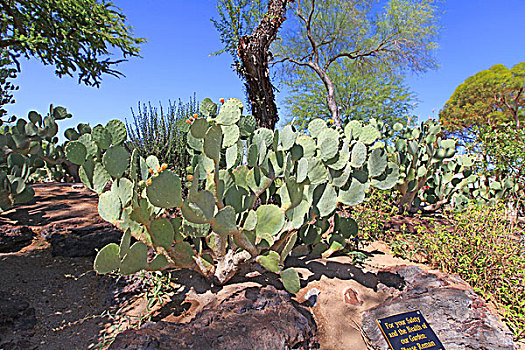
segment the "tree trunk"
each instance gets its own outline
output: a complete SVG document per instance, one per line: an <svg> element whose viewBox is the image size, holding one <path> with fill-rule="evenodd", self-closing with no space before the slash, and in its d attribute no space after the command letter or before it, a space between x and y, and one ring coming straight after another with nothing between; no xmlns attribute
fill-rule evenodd
<svg viewBox="0 0 525 350"><path fill-rule="evenodd" d="M316 73L323 83L325 87L326 91L326 99L328 108L335 125L342 128L342 121L337 104L335 92L335 87L326 70L322 69L318 63L310 61L307 65L310 68Z"/></svg>
<svg viewBox="0 0 525 350"><path fill-rule="evenodd" d="M245 86L252 109L252 113L258 121L259 126L273 129L278 122L277 108L275 102L274 88L270 80L269 71L269 61L271 57L269 50L271 43L275 40L278 30L286 18L285 16L287 4L294 0L270 0L268 6L268 10L263 19L251 35L241 37L238 47L238 54L242 63L241 72L245 79Z"/></svg>
<svg viewBox="0 0 525 350"><path fill-rule="evenodd" d="M339 114L339 110L337 105L335 93L335 89L334 85L327 72L323 70L319 66L316 71L325 86L326 90L326 96L327 104L333 120L336 126L342 127L342 122L341 117Z"/></svg>

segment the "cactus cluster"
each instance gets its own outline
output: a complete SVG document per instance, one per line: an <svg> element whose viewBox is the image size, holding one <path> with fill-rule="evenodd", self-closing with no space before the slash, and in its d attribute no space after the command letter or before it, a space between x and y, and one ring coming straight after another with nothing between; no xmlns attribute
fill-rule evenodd
<svg viewBox="0 0 525 350"><path fill-rule="evenodd" d="M435 210L447 205L453 205L457 208L461 208L472 200L484 203L485 202L504 198L509 192L516 191L518 187L510 177L499 181L488 179L474 172L475 157L470 154L456 154L457 142L453 139L444 139L440 136L442 132L440 123L429 119L418 127L408 127L397 123L390 129L383 126L379 127L383 138L390 141L387 147L389 159L399 167L399 178L394 188L398 193L397 204L401 211L423 207L429 210Z"/></svg>
<svg viewBox="0 0 525 350"><path fill-rule="evenodd" d="M474 186L478 179L469 170L471 159L467 156L455 156L455 141L441 139L439 125L429 120L417 129L396 125L391 129L373 120L366 124L353 120L342 128L330 126L322 119L311 120L306 133L299 132L289 125L280 130L257 128L255 117L243 114L242 102L231 98L219 106L207 98L200 104L200 114L188 120L187 147L192 159L186 178L182 179L154 156L142 157L126 148L126 127L118 119L94 128L68 132L70 140L64 149L70 161L80 166L80 177L85 184L100 195L98 210L102 218L118 226L125 232L120 245L110 244L99 251L94 266L98 273L118 272L128 274L143 270L160 270L170 268L190 268L219 284L225 283L236 273L242 262L257 262L269 271L279 274L285 289L295 294L300 288L300 277L294 267L286 267L286 258L292 254L313 254L326 257L348 246L357 235L358 227L354 219L338 216L338 205L353 206L362 203L371 187L386 190L396 188L400 193L400 205L432 204L453 197L459 202L476 192L487 194ZM181 218L170 215L172 208L180 208ZM147 255L150 247L154 255Z"/></svg>
<svg viewBox="0 0 525 350"><path fill-rule="evenodd" d="M419 207L422 202L421 193L433 184L433 191L427 191L424 199L427 204L435 204L439 198L444 196L452 180L449 176L452 170L456 170L457 162L454 158L456 151L456 140L440 138L441 128L440 123L430 120L417 127L407 127L398 123L384 133L393 141L388 147L393 162L397 164L400 170L400 176L395 188L400 193L397 204L402 211L412 207ZM457 169L453 174L459 173Z"/></svg>
<svg viewBox="0 0 525 350"><path fill-rule="evenodd" d="M357 233L357 225L353 219L338 216L336 210L339 203L352 206L362 202L370 185L387 190L396 184L399 176L399 166L388 160L387 150L376 125L363 125L357 122L350 123L345 129L329 127L325 121L318 119L311 122L307 133L301 133L289 125L278 131L257 127L254 116L244 116L242 102L236 99L229 99L220 107L209 99L204 99L200 107L200 115L191 122L187 137L192 164L187 170L189 175L183 179L159 163L156 157L141 158L135 151L130 154L123 144L126 139L125 126L115 119L104 126L98 126L68 143L65 149L67 157L80 167L80 177L87 186L100 194L99 211L102 218L119 226L125 233L120 245L108 245L97 254L95 269L100 273L115 271L125 274L143 269L188 268L195 270L217 283L225 283L233 276L242 262L256 261L268 270L279 274L286 289L293 293L299 290L299 276L293 267L285 268L285 260L292 253L314 253L326 257L344 248ZM165 213L169 208L180 208L183 218L172 218ZM148 261L147 246L156 251L153 260ZM183 198L183 186L188 187L188 195ZM130 237L138 241L130 246ZM332 222L335 229L328 230Z"/></svg>
<svg viewBox="0 0 525 350"><path fill-rule="evenodd" d="M27 120L13 117L8 124L3 125L0 131L0 209L4 211L10 208L15 204L28 202L34 197L34 191L28 184L34 176L45 170L58 176L64 172L65 158L62 147L58 145L57 131L58 127L57 121L71 117L63 107L55 107L51 106L49 114L45 117L34 111L29 112Z"/></svg>

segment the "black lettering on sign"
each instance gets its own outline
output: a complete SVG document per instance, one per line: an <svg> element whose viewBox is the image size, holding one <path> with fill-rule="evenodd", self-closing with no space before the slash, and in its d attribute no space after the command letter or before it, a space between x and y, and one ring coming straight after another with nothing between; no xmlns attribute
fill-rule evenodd
<svg viewBox="0 0 525 350"><path fill-rule="evenodd" d="M387 342L392 350L446 350L419 310L417 310L382 318L377 320L378 325Z"/></svg>

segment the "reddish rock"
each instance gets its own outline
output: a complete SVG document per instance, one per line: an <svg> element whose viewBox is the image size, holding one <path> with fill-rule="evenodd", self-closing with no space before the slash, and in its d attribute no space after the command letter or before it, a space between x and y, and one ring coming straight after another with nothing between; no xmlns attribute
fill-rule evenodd
<svg viewBox="0 0 525 350"><path fill-rule="evenodd" d="M363 302L362 301L359 297L358 292L355 291L350 287L345 290L343 298L344 298L345 303L352 305L362 305Z"/></svg>
<svg viewBox="0 0 525 350"><path fill-rule="evenodd" d="M80 257L95 256L96 252L108 244L113 243L119 244L122 232L110 223L99 223L78 228L65 225L51 225L41 231L41 235L51 244L53 256L74 257Z"/></svg>
<svg viewBox="0 0 525 350"><path fill-rule="evenodd" d="M231 350L250 349L272 350L287 349L309 349L316 348L315 325L309 316L308 312L292 301L286 292L276 290L272 285L263 288L255 287L247 287L234 293L224 300L215 302L208 305L189 323L174 323L166 322L148 323L143 328L136 330L128 330L118 335L109 349L113 350L147 349L152 350L191 349L227 349Z"/></svg>

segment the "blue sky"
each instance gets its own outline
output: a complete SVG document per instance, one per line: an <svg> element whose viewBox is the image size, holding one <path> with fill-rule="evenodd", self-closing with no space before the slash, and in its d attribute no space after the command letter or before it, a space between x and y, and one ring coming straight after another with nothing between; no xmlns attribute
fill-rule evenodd
<svg viewBox="0 0 525 350"><path fill-rule="evenodd" d="M221 48L219 38L210 20L215 14L215 0L117 0L116 3L125 13L137 36L145 37L148 41L142 48L142 59L134 59L117 66L127 77L118 79L107 75L98 89L78 84L76 78L56 78L52 67L45 67L35 60L22 62L22 72L16 82L21 88L15 93L16 104L7 106L9 113L25 117L30 109L45 113L51 104L64 106L74 115L74 119L61 122L62 130L83 121L95 125L116 118L123 120L131 117L130 107L136 108L139 101L167 105L169 100L186 100L196 92L198 100L208 96L217 101L220 97L237 97L243 99L242 83L230 68L231 60L228 55L209 56ZM525 60L525 39L522 24L525 11L525 0L451 0L443 2L442 26L436 58L440 66L437 70L409 77L407 83L416 94L419 102L414 113L422 120L437 114L458 85L470 76L497 63L501 63L509 67Z"/></svg>

